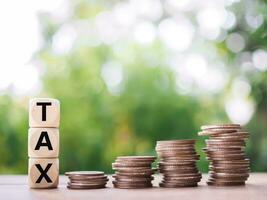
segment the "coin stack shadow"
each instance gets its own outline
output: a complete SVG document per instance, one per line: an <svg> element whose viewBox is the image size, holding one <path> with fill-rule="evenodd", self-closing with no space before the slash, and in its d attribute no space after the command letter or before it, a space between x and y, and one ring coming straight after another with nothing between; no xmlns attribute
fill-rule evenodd
<svg viewBox="0 0 267 200"><path fill-rule="evenodd" d="M70 189L96 189L105 188L106 184L109 179L108 179L107 175L104 174L104 172L98 171L75 171L71 172L66 172L65 175L68 176L69 180L69 181L67 184L67 188Z"/></svg>
<svg viewBox="0 0 267 200"><path fill-rule="evenodd" d="M250 160L246 158L245 149L245 140L249 137L249 133L241 130L241 126L238 124L225 124L223 125L206 125L201 127L201 132L197 133L201 136L210 136L210 139L205 140L207 147L203 149L206 154L206 160L210 161L209 170L209 178L207 182L208 185L221 186L228 186L245 185L245 182L249 176L250 168Z"/></svg>
<svg viewBox="0 0 267 200"><path fill-rule="evenodd" d="M198 156L195 150L195 140L171 140L167 141L158 141L156 147L156 151L160 158L160 162L158 164L159 172L163 174L163 179L161 183L159 183L159 187L175 188L180 187L192 187L197 186L200 181L202 177L201 173L197 169L196 163L199 159L199 154Z"/></svg>
<svg viewBox="0 0 267 200"><path fill-rule="evenodd" d="M134 189L149 188L153 186L151 182L154 178L152 175L154 174L155 170L156 169L152 169L152 163L155 161L156 157L154 156L119 156L112 165L113 170L117 171L114 173L113 177L114 179L113 184L115 188L128 189Z"/></svg>

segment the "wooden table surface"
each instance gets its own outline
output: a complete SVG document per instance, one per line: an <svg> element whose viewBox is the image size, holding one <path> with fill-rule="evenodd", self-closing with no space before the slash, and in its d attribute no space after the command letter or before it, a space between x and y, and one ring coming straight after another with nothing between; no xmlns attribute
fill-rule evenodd
<svg viewBox="0 0 267 200"><path fill-rule="evenodd" d="M257 200L267 200L267 173L252 173L247 182L247 186L227 187L220 187L208 186L204 183L208 175L203 175L202 181L198 187L188 188L177 188L173 189L161 188L157 186L161 177L157 175L154 181L154 188L144 189L134 189L130 190L124 189L117 189L113 188L110 180L108 184L108 188L103 189L85 190L70 190L66 188L67 178L63 176L60 177L60 186L56 189L29 189L26 182L27 176L23 175L18 176L10 175L0 175L0 200L43 200L86 200L110 199L123 200L133 199L144 200L153 200L162 199L169 200L173 199L178 200L206 200L210 199L215 200L244 200L248 199Z"/></svg>

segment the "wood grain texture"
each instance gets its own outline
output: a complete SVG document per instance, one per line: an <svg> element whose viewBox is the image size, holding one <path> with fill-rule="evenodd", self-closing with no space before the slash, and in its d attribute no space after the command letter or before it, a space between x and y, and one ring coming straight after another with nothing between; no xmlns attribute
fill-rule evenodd
<svg viewBox="0 0 267 200"><path fill-rule="evenodd" d="M4 175L0 176L0 199L7 200L5 199L34 200L74 200L83 200L114 199L133 200L131 199L146 200L155 200L162 199L169 200L173 199L178 200L210 200L208 199L217 200L245 200L249 199L262 200L267 200L267 173L252 173L248 181L246 186L230 187L219 187L207 186L205 183L208 175L204 175L199 187L191 188L185 188L169 189L156 187L161 177L158 175L153 183L155 187L150 189L142 189L134 190L118 189L112 188L111 179L108 184L108 188L91 190L69 190L66 188L67 178L63 176L60 177L60 186L56 189L29 189L27 183L27 175L16 176Z"/></svg>

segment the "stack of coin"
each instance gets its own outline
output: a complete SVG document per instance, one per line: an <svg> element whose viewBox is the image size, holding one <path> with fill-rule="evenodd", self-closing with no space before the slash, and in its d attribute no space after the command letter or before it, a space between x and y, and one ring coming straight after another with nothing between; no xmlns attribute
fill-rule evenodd
<svg viewBox="0 0 267 200"><path fill-rule="evenodd" d="M152 169L152 163L155 161L156 157L154 156L119 156L112 165L112 168L116 171L114 175L113 174L114 179L113 184L115 188L128 189L132 189L147 188L152 187L152 183L151 182L153 179L153 175L156 169Z"/></svg>
<svg viewBox="0 0 267 200"><path fill-rule="evenodd" d="M210 175L207 184L209 185L222 186L226 186L245 185L245 182L249 176L250 168L250 161L246 158L245 151L245 141L249 136L248 132L241 131L241 126L238 124L224 124L220 125L206 125L201 127L201 132L199 132L199 135L204 136L210 136L210 139L205 140L207 147L203 149L207 156L207 160L210 161L209 170Z"/></svg>
<svg viewBox="0 0 267 200"><path fill-rule="evenodd" d="M94 189L105 188L108 178L104 173L105 172L97 171L74 171L72 172L66 172L65 175L68 176L69 180L69 181L67 184L67 188L72 189Z"/></svg>
<svg viewBox="0 0 267 200"><path fill-rule="evenodd" d="M169 141L158 141L156 147L157 153L161 159L158 165L159 169L159 172L163 174L163 179L159 186L162 187L174 188L179 187L192 187L197 186L200 181L202 177L200 172L198 170L196 165L196 161L200 159L195 150L195 140L171 140Z"/></svg>

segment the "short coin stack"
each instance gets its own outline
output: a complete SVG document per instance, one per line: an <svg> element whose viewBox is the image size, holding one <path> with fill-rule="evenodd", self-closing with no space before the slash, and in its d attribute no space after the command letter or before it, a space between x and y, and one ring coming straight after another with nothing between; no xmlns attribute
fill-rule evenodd
<svg viewBox="0 0 267 200"><path fill-rule="evenodd" d="M72 172L66 172L65 175L68 176L69 180L68 185L67 183L67 188L72 189L94 189L105 188L108 178L104 173L105 172L97 171L74 171Z"/></svg>
<svg viewBox="0 0 267 200"><path fill-rule="evenodd" d="M156 157L154 156L121 156L116 159L114 163L112 163L112 168L116 171L114 175L112 176L116 179L112 182L115 188L128 189L134 189L147 188L152 187L152 185L151 181L154 179L152 175L154 174L155 170L156 169L152 169L152 163L155 161Z"/></svg>
<svg viewBox="0 0 267 200"><path fill-rule="evenodd" d="M198 170L196 165L196 161L200 159L195 150L195 140L170 140L168 141L158 141L156 147L157 153L161 159L158 165L159 169L159 172L163 174L163 179L159 186L162 187L174 188L179 187L192 187L197 186L200 181L202 177L200 172Z"/></svg>
<svg viewBox="0 0 267 200"><path fill-rule="evenodd" d="M210 139L205 140L207 145L207 147L203 149L207 155L206 159L210 161L209 172L210 176L207 182L208 185L222 186L226 186L245 185L245 182L249 176L250 168L250 161L246 158L245 151L245 141L249 136L248 132L241 131L241 128L239 124L225 124L223 125L210 125L202 126L199 135L204 136L210 136Z"/></svg>

